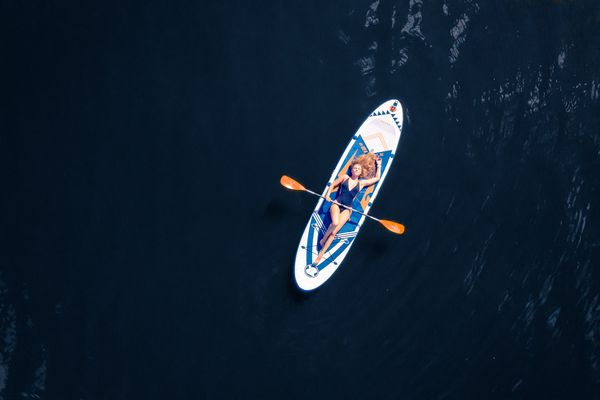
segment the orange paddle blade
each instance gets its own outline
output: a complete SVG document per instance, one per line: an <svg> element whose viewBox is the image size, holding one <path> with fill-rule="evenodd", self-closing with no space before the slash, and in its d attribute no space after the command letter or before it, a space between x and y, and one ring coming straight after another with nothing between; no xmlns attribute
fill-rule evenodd
<svg viewBox="0 0 600 400"><path fill-rule="evenodd" d="M392 232L400 235L404 233L405 229L404 225L401 224L393 221L385 220L382 219L378 221L391 232Z"/></svg>
<svg viewBox="0 0 600 400"><path fill-rule="evenodd" d="M285 175L283 175L280 180L281 185L289 189L294 190L305 190L304 186L300 184L300 183L289 177Z"/></svg>

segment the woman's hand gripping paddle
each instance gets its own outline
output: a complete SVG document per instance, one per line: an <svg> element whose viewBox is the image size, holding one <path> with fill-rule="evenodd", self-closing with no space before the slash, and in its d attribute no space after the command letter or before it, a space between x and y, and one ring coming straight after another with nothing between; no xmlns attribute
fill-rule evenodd
<svg viewBox="0 0 600 400"><path fill-rule="evenodd" d="M340 205L351 210L374 220L378 222L390 231L396 234L400 235L404 233L405 229L404 225L393 221L380 219L376 218L347 206ZM280 180L281 185L291 190L304 191L322 198L327 200L324 196L307 189L301 184L293 179L287 176L283 175ZM336 204L341 205L337 201Z"/></svg>

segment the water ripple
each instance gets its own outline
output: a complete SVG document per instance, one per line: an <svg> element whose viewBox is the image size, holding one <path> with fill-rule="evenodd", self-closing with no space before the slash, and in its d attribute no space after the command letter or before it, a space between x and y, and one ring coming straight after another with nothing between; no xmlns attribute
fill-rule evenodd
<svg viewBox="0 0 600 400"><path fill-rule="evenodd" d="M459 49L466 40L466 33L468 24L470 20L469 16L464 12L456 21L455 25L451 28L450 32L450 36L454 39L452 45L450 49L449 60L451 64L455 63L458 59L459 55Z"/></svg>
<svg viewBox="0 0 600 400"><path fill-rule="evenodd" d="M366 12L365 21L364 27L367 28L371 26L377 25L379 23L379 19L377 15L377 11L380 1L381 0L377 0L371 4Z"/></svg>
<svg viewBox="0 0 600 400"><path fill-rule="evenodd" d="M0 396L6 387L7 381L9 374L11 361L16 347L16 313L14 307L6 301L7 289L2 281L0 281Z"/></svg>
<svg viewBox="0 0 600 400"><path fill-rule="evenodd" d="M410 0L408 13L406 22L401 31L409 36L415 37L424 41L425 37L421 32L422 12L422 0Z"/></svg>

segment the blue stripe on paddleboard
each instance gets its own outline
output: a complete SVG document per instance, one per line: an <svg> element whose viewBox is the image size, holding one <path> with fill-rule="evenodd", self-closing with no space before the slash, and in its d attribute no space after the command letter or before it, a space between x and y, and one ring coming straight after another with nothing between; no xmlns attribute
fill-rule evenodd
<svg viewBox="0 0 600 400"><path fill-rule="evenodd" d="M312 258L313 255L311 250L313 241L313 236L315 229L313 228L313 224L316 224L316 220L314 216L311 216L311 221L309 229L308 237L307 238L306 249L307 261L306 265L312 264L313 261Z"/></svg>

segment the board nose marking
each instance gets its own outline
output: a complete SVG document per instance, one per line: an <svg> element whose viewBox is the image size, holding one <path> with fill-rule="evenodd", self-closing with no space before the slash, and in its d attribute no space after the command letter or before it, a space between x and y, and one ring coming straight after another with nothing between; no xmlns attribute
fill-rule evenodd
<svg viewBox="0 0 600 400"><path fill-rule="evenodd" d="M366 142L371 140L372 139L378 139L382 144L385 149L389 149L389 147L387 143L383 134L379 132L377 132L366 136L362 136L365 141Z"/></svg>

